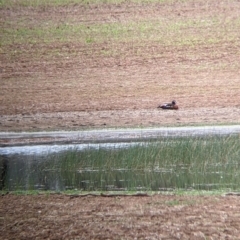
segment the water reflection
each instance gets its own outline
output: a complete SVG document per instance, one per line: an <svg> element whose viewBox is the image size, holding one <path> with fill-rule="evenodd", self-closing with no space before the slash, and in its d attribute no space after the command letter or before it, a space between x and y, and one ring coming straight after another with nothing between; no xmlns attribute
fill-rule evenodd
<svg viewBox="0 0 240 240"><path fill-rule="evenodd" d="M37 146L8 147L0 148L0 189L9 190L50 190L59 191L71 189L92 191L127 190L151 190L156 191L166 189L180 188L183 189L207 189L226 188L237 189L240 181L240 166L239 162L240 150L240 142L238 136L228 137L180 138L163 139L155 142L104 143L96 144L41 145Z"/></svg>
<svg viewBox="0 0 240 240"><path fill-rule="evenodd" d="M88 180L84 180L90 176L84 176L88 171L91 176L95 172L99 172L99 170L89 168L89 171L86 167L83 174L82 169L66 169L62 169L61 165L62 157L72 152L75 153L86 150L92 151L90 150L108 149L115 150L138 145L140 146L144 144L140 142L131 142L127 143L111 143L89 144L44 145L32 146L17 146L0 148L0 170L1 174L0 185L0 189L15 190L52 190L57 191L77 188L78 189L84 189L91 188L91 185L97 185ZM105 188L109 188L107 185Z"/></svg>
<svg viewBox="0 0 240 240"><path fill-rule="evenodd" d="M0 156L0 190L3 190L5 187L5 183L7 175L8 167L8 160L6 156Z"/></svg>
<svg viewBox="0 0 240 240"><path fill-rule="evenodd" d="M0 148L0 155L12 155L16 154L23 155L46 155L54 153L58 153L72 150L75 151L80 151L88 149L113 149L128 148L132 146L140 145L144 145L144 143L142 142L122 142L118 143L100 143L96 144L92 143L84 144L64 144L44 145L22 146L12 146Z"/></svg>

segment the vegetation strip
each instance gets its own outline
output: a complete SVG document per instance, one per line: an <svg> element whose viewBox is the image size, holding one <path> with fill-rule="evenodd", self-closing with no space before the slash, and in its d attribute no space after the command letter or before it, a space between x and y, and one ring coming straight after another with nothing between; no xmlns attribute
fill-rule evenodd
<svg viewBox="0 0 240 240"><path fill-rule="evenodd" d="M143 193L127 194L117 194L119 193L108 194L102 193L98 194L92 193L89 193L85 194L79 194L67 195L71 197L69 198L85 197L92 196L97 197L101 196L102 197L148 197L152 196L147 193Z"/></svg>
<svg viewBox="0 0 240 240"><path fill-rule="evenodd" d="M236 192L231 192L224 194L227 196L240 196L240 193L238 192L234 193Z"/></svg>
<svg viewBox="0 0 240 240"><path fill-rule="evenodd" d="M75 148L68 149L63 152L49 152L45 151L44 160L42 162L42 155L31 154L26 157L6 159L2 162L4 177L3 186L5 191L20 190L54 190L61 191L75 189L79 191L141 191L145 192L150 191L159 191L163 189L170 190L178 189L187 190L215 190L238 191L240 179L239 161L240 151L240 140L238 135L231 135L229 136L173 137L164 137L157 140L133 145L128 145L123 148L118 147L118 145L108 146L94 146L90 145L82 150ZM12 169L8 173L3 169Z"/></svg>

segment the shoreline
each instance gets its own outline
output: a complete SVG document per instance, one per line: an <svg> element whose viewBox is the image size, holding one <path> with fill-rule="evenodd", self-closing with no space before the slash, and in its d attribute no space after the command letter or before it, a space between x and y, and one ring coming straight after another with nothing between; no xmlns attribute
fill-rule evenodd
<svg viewBox="0 0 240 240"><path fill-rule="evenodd" d="M53 144L62 144L79 143L77 144L90 143L123 142L140 141L138 140L145 141L154 140L163 137L177 137L213 135L219 135L240 134L240 125L214 125L210 126L171 127L147 128L132 128L102 129L94 130L72 131L64 131L22 132L21 133L15 132L0 132L0 147L30 145Z"/></svg>

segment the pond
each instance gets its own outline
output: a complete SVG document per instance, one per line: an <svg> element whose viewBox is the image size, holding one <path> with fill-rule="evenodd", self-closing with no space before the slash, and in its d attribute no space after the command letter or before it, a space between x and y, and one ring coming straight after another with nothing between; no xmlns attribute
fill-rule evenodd
<svg viewBox="0 0 240 240"><path fill-rule="evenodd" d="M118 149L125 149L134 146L140 146L144 144L139 142L130 142L126 143L121 143L78 144L62 144L44 145L22 146L13 146L5 147L0 149L0 158L1 180L1 189L14 190L54 190L58 191L62 190L79 188L79 182L86 186L89 180L80 172L82 171L95 174L97 170L85 166L84 170L78 169L66 169L62 163L63 160L67 164L72 164L72 162L77 160L75 159L68 160L68 156L76 156L81 152L92 152L106 150L106 159L107 157L107 153L111 151L115 151ZM66 180L74 178L75 182L73 182L66 184ZM76 181L76 177L80 178ZM81 157L79 154L80 160L81 162Z"/></svg>
<svg viewBox="0 0 240 240"><path fill-rule="evenodd" d="M21 146L6 146L0 148L0 176L1 180L0 188L8 191L17 190L47 190L60 191L74 189L78 190L97 191L112 191L135 190L140 191L150 190L154 191L178 189L182 189L186 190L193 189L229 189L234 190L239 188L240 176L240 138L238 133L224 130L223 134L213 134L213 131L210 135L196 134L196 128L193 135L187 136L183 134L177 137L164 134L153 139L137 138L143 141L103 142L96 143L90 142L86 143L50 144L29 145Z"/></svg>

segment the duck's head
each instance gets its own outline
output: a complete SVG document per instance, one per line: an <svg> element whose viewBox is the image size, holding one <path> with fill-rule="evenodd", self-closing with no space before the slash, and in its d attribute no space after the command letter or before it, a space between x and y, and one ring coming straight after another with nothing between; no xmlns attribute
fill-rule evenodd
<svg viewBox="0 0 240 240"><path fill-rule="evenodd" d="M172 102L172 105L176 105L176 101L174 99Z"/></svg>

